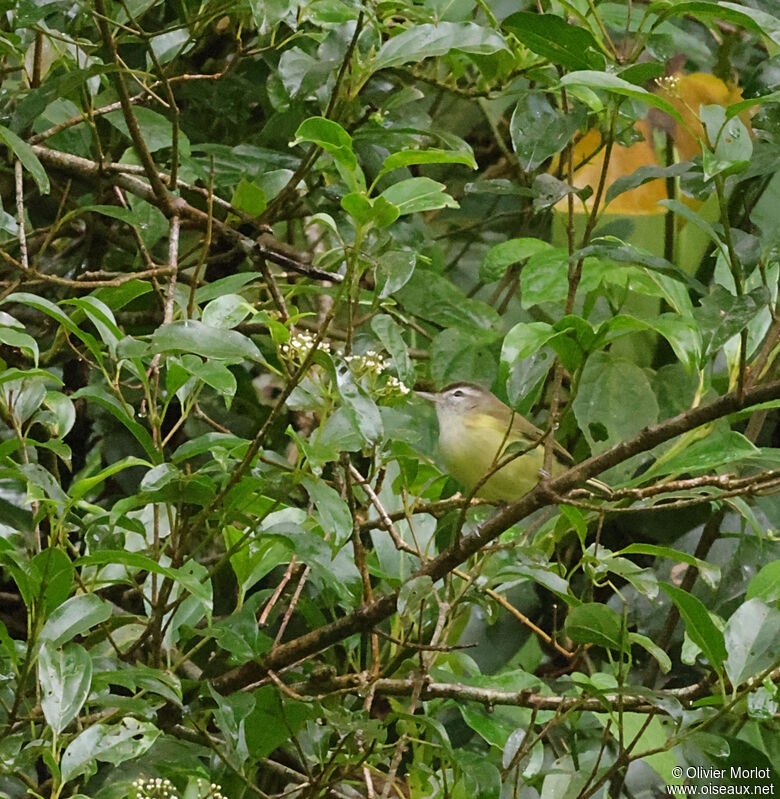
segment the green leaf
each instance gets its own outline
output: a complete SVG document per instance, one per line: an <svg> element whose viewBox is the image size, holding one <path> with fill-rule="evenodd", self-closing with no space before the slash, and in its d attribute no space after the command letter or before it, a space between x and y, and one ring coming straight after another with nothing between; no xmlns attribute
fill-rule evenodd
<svg viewBox="0 0 780 799"><path fill-rule="evenodd" d="M486 254L480 268L480 279L486 283L495 281L503 277L508 267L524 261L537 253L554 249L549 243L536 238L526 237L510 239L492 246Z"/></svg>
<svg viewBox="0 0 780 799"><path fill-rule="evenodd" d="M692 642L698 646L713 668L720 674L723 668L723 663L727 655L723 634L712 621L706 608L701 601L691 594L663 581L661 586L671 599L678 609L685 624L686 631Z"/></svg>
<svg viewBox="0 0 780 799"><path fill-rule="evenodd" d="M498 334L492 330L477 331L453 327L443 331L436 336L431 346L431 376L436 384L441 386L460 381L474 382L486 385L492 384L497 372L495 352L493 345Z"/></svg>
<svg viewBox="0 0 780 799"><path fill-rule="evenodd" d="M499 316L491 306L481 301L468 298L453 282L429 269L416 269L407 283L397 293L397 298L405 310L409 313L430 321L445 328L451 327L492 329L498 325Z"/></svg>
<svg viewBox="0 0 780 799"><path fill-rule="evenodd" d="M697 371L701 359L702 343L699 328L694 322L676 313L658 314L648 320L644 320L624 314L615 315L604 323L599 333L607 332L607 339L612 340L626 332L646 330L654 331L666 339L677 357L688 372L692 374Z"/></svg>
<svg viewBox="0 0 780 799"><path fill-rule="evenodd" d="M643 370L630 361L607 352L596 352L588 359L582 372L579 389L572 406L578 424L595 454L636 436L643 428L658 422L658 404L651 384Z"/></svg>
<svg viewBox="0 0 780 799"><path fill-rule="evenodd" d="M321 479L308 476L303 476L302 484L314 503L320 525L326 533L331 535L339 547L349 539L352 534L353 523L349 508L344 500L339 496L338 492Z"/></svg>
<svg viewBox="0 0 780 799"><path fill-rule="evenodd" d="M690 208L679 200L671 199L659 200L657 204L669 209L692 224L697 227L715 244L726 259L729 257L728 250L724 242L709 222L700 214Z"/></svg>
<svg viewBox="0 0 780 799"><path fill-rule="evenodd" d="M728 118L725 109L719 105L701 106L700 117L705 127L710 144L714 149L703 147L702 156L703 173L706 181L719 174L727 175L745 171L749 164L753 151L753 146L750 134L739 118L735 116Z"/></svg>
<svg viewBox="0 0 780 799"><path fill-rule="evenodd" d="M136 570L145 571L162 575L181 585L184 589L203 602L211 601L211 590L210 583L201 581L195 574L184 567L178 568L167 567L140 553L123 550L117 550L103 549L79 559L76 563L78 567L101 565L122 565Z"/></svg>
<svg viewBox="0 0 780 799"><path fill-rule="evenodd" d="M585 119L584 114L577 111L565 114L553 107L543 95L530 93L519 100L512 115L510 123L510 132L513 148L518 157L520 167L528 173L537 169L547 160L563 150Z"/></svg>
<svg viewBox="0 0 780 799"><path fill-rule="evenodd" d="M184 354L181 359L180 364L183 370L217 391L225 399L226 407L229 409L237 388L236 378L225 363L217 360L202 360L196 355Z"/></svg>
<svg viewBox="0 0 780 799"><path fill-rule="evenodd" d="M58 504L63 505L67 503L67 496L62 489L59 482L50 471L37 463L27 463L19 466L18 471L28 483L28 490L33 495L32 487L39 489L44 495ZM42 498L41 495L35 498Z"/></svg>
<svg viewBox="0 0 780 799"><path fill-rule="evenodd" d="M58 438L64 438L70 431L75 423L76 413L74 405L70 397L58 391L47 391L44 397L43 404L47 410L39 412L35 421L45 424L52 435Z"/></svg>
<svg viewBox="0 0 780 799"><path fill-rule="evenodd" d="M71 485L69 492L72 501L76 501L80 499L90 492L96 487L114 475L128 468L139 466L152 467L151 463L145 460L132 456L127 456L105 468L93 475L79 479Z"/></svg>
<svg viewBox="0 0 780 799"><path fill-rule="evenodd" d="M463 164L473 169L477 169L477 164L472 151L454 151L432 148L423 150L404 150L393 153L386 158L376 179L397 169L414 165L439 164Z"/></svg>
<svg viewBox="0 0 780 799"><path fill-rule="evenodd" d="M252 694L255 699L255 709L246 720L246 742L254 758L266 757L279 747L288 742L307 721L315 716L315 711L312 705L286 698L273 686L268 685L257 689ZM284 723L279 723L279 719L284 719Z"/></svg>
<svg viewBox="0 0 780 799"><path fill-rule="evenodd" d="M97 360L102 363L102 349L93 336L81 330L75 322L56 305L47 299L30 293L20 292L8 295L0 304L15 302L27 305L48 315L64 327L66 331L74 335L82 341Z"/></svg>
<svg viewBox="0 0 780 799"><path fill-rule="evenodd" d="M88 213L86 212L96 213L124 222L132 226L138 226L140 221L136 213L130 208L112 205L85 205L77 209L77 213Z"/></svg>
<svg viewBox="0 0 780 799"><path fill-rule="evenodd" d="M385 227L395 221L400 213L400 209L381 196L371 199L361 192L352 192L342 197L341 206L355 221L360 226L375 224L380 228Z"/></svg>
<svg viewBox="0 0 780 799"><path fill-rule="evenodd" d="M445 193L445 185L426 177L413 177L395 183L384 190L378 199L382 198L398 208L400 216L412 213L417 213L446 207L457 208L458 204L449 194Z"/></svg>
<svg viewBox="0 0 780 799"><path fill-rule="evenodd" d="M725 670L732 684L735 689L746 680L762 672L772 665L777 660L777 641L780 636L780 611L767 605L758 598L752 598L740 606L727 621L724 632L725 645L728 656L725 663Z"/></svg>
<svg viewBox="0 0 780 799"><path fill-rule="evenodd" d="M402 584L398 594L397 605L398 613L405 617L409 623L418 617L422 606L427 602L431 601L434 590L433 582L428 574L411 578Z"/></svg>
<svg viewBox="0 0 780 799"><path fill-rule="evenodd" d="M501 353L501 360L509 369L516 363L538 352L548 344L553 344L557 338L567 336L566 331L557 330L545 322L533 322L529 323L519 322L511 328L504 338Z"/></svg>
<svg viewBox="0 0 780 799"><path fill-rule="evenodd" d="M436 25L427 24L415 25L390 39L379 49L373 67L376 71L447 54L451 50L480 54L488 54L507 49L506 44L501 36L494 31L469 22L441 22Z"/></svg>
<svg viewBox="0 0 780 799"><path fill-rule="evenodd" d="M87 297L68 299L62 302L73 305L83 312L96 328L102 340L108 347L113 357L115 353L117 343L124 335L121 329L117 326L114 315L110 308L94 296L85 296ZM76 312L74 321L80 321L81 315Z"/></svg>
<svg viewBox="0 0 780 799"><path fill-rule="evenodd" d="M248 360L264 363L265 360L256 345L246 336L234 330L227 330L211 327L201 322L193 320L182 320L159 326L152 336L152 345L156 352L178 352L193 353L207 359L229 360L237 362Z"/></svg>
<svg viewBox="0 0 780 799"><path fill-rule="evenodd" d="M34 593L41 603L46 616L65 602L69 595L73 586L74 574L74 567L67 555L61 550L55 547L48 547L39 553L30 561L29 568L30 577L35 579Z"/></svg>
<svg viewBox="0 0 780 799"><path fill-rule="evenodd" d="M590 256L597 256L621 263L635 264L642 266L678 281L698 294L705 294L706 290L702 283L679 267L667 260L648 251L611 236L604 236L592 240L591 244L575 253L574 257L579 258Z"/></svg>
<svg viewBox="0 0 780 799"><path fill-rule="evenodd" d="M107 620L111 615L111 605L93 594L80 594L67 600L51 613L42 630L40 636L41 643L47 642L52 648L61 646L78 635Z"/></svg>
<svg viewBox="0 0 780 799"><path fill-rule="evenodd" d="M0 124L0 141L5 143L16 158L20 161L23 166L32 176L36 183L41 194L48 194L50 190L50 182L43 166L36 155L32 147L22 140L12 131Z"/></svg>
<svg viewBox="0 0 780 799"><path fill-rule="evenodd" d="M60 766L63 781L66 782L78 776L89 772L95 760L107 762L116 766L130 759L138 758L148 750L161 733L153 724L137 720L131 717L125 717L118 724L110 725L99 723L88 727L70 742L63 754Z"/></svg>
<svg viewBox="0 0 780 799"><path fill-rule="evenodd" d="M757 598L768 604L775 603L780 599L780 560L775 560L764 565L756 575L751 579L746 592L746 599L750 599Z"/></svg>
<svg viewBox="0 0 780 799"><path fill-rule="evenodd" d="M376 267L376 280L379 291L378 299L385 299L403 287L411 278L417 263L417 254L411 251L399 250L392 250L382 254L378 259Z"/></svg>
<svg viewBox="0 0 780 799"><path fill-rule="evenodd" d="M621 651L625 649L625 643L622 620L620 615L606 605L599 603L585 603L571 609L566 619L564 628L567 635L576 644L594 644L610 650Z"/></svg>
<svg viewBox="0 0 780 799"><path fill-rule="evenodd" d="M73 399L85 398L100 405L126 427L143 449L152 462L158 462L160 456L148 431L138 422L129 415L128 409L114 396L110 394L102 387L98 385L83 387L72 395Z"/></svg>
<svg viewBox="0 0 780 799"><path fill-rule="evenodd" d="M365 179L359 166L353 149L352 138L343 127L336 122L322 117L309 117L298 128L291 146L304 142L309 142L313 143L331 155L342 177L353 192L365 191Z"/></svg>
<svg viewBox="0 0 780 799"><path fill-rule="evenodd" d="M685 121L674 105L657 94L653 94L611 73L592 70L584 70L569 73L561 78L560 83L564 87L581 86L596 90L600 89L611 93L641 101L650 106L662 110L681 124L685 126Z"/></svg>
<svg viewBox="0 0 780 799"><path fill-rule="evenodd" d="M648 555L666 558L693 566L698 569L699 574L707 585L714 589L719 585L721 574L720 567L697 558L689 554L669 547L650 544L634 543L616 552L617 555L629 555L633 554Z"/></svg>
<svg viewBox="0 0 780 799"><path fill-rule="evenodd" d="M720 466L760 455L761 451L739 432L728 430L718 430L704 438L693 442L681 452L668 459L661 459L643 474L643 479L660 475L717 471Z"/></svg>
<svg viewBox="0 0 780 799"><path fill-rule="evenodd" d="M172 457L172 462L177 463L219 449L232 451L239 447L244 447L249 444L247 440L231 434L214 432L207 433L187 441L177 448Z"/></svg>
<svg viewBox="0 0 780 799"><path fill-rule="evenodd" d="M555 13L540 14L520 11L510 15L501 23L502 27L509 31L531 51L546 58L554 64L563 66L570 70L586 70L600 67L605 63L598 43L591 32L582 26L570 24Z"/></svg>
<svg viewBox="0 0 780 799"><path fill-rule="evenodd" d="M756 8L748 7L729 2L705 2L701 0L695 2L679 2L659 3L656 10L661 20L673 15L678 16L690 15L696 19L712 18L723 20L751 31L769 39L776 45L780 45L780 21L777 17Z"/></svg>
<svg viewBox="0 0 780 799"><path fill-rule="evenodd" d="M761 286L744 295L736 296L717 283L712 288L709 295L703 298L699 307L694 310L694 317L700 326L704 347L704 357L714 354L730 339L742 331L767 305L771 298L766 287Z"/></svg>
<svg viewBox="0 0 780 799"><path fill-rule="evenodd" d="M145 143L150 152L154 153L162 149L171 147L173 139L173 127L171 122L159 113L143 106L135 106L133 111L141 131ZM128 138L132 138L129 131L124 115L120 109L104 115L105 119ZM186 136L179 130L179 146L182 154L189 154L189 143Z"/></svg>
<svg viewBox="0 0 780 799"><path fill-rule="evenodd" d="M396 323L392 317L386 314L379 314L371 320L371 328L392 358L399 379L408 386L413 386L415 379L415 372L402 333L402 328Z"/></svg>
<svg viewBox="0 0 780 799"><path fill-rule="evenodd" d="M59 649L54 648L45 643L39 652L38 665L38 674L41 685L41 708L48 725L57 734L61 733L79 713L90 692L92 676L92 659L81 645L70 643Z"/></svg>
<svg viewBox="0 0 780 799"><path fill-rule="evenodd" d="M201 320L206 326L222 329L231 329L243 322L246 317L254 313L254 309L250 303L239 294L228 293L217 297L210 301L202 311Z"/></svg>
<svg viewBox="0 0 780 799"><path fill-rule="evenodd" d="M672 663L670 658L666 652L651 639L641 634L631 631L628 635L629 641L633 644L637 644L646 650L658 663L662 673L666 674L670 672L672 667Z"/></svg>
<svg viewBox="0 0 780 799"><path fill-rule="evenodd" d="M381 439L383 432L382 420L376 405L360 388L354 381L348 366L338 367L336 371L338 389L344 404L344 410L354 423L366 443L374 443Z"/></svg>
<svg viewBox="0 0 780 799"><path fill-rule="evenodd" d="M616 197L625 192L636 188L652 180L671 178L685 174L690 171L692 167L691 162L686 161L668 166L646 165L638 168L630 174L621 176L611 183L607 189L605 197L605 206L609 205Z"/></svg>
<svg viewBox="0 0 780 799"><path fill-rule="evenodd" d="M8 345L10 347L17 348L28 355L34 362L37 368L39 355L38 345L34 338L25 333L10 327L0 327L0 343Z"/></svg>
<svg viewBox="0 0 780 799"><path fill-rule="evenodd" d="M234 190L231 201L231 205L236 209L244 212L252 216L258 216L264 211L267 206L267 202L265 193L262 188L252 182L242 178L239 182Z"/></svg>

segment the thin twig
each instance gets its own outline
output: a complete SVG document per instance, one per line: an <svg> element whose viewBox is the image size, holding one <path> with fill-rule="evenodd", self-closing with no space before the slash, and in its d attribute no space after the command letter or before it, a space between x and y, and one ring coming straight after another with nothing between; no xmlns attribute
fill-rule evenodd
<svg viewBox="0 0 780 799"><path fill-rule="evenodd" d="M21 267L23 271L29 272L29 265L25 226L24 195L23 168L20 160L16 159L14 164L16 200L16 204L18 223L18 234L20 249Z"/></svg>

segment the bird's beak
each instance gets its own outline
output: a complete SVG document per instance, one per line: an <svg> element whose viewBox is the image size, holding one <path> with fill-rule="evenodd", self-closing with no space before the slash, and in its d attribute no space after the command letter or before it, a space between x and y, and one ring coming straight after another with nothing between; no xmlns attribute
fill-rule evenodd
<svg viewBox="0 0 780 799"><path fill-rule="evenodd" d="M438 403L442 396L436 393L421 391L416 391L417 396L434 403Z"/></svg>

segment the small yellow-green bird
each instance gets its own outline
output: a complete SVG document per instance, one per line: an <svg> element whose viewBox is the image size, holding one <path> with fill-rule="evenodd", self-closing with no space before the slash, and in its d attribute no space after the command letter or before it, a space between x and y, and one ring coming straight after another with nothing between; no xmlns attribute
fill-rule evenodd
<svg viewBox="0 0 780 799"><path fill-rule="evenodd" d="M417 391L418 396L435 403L439 428L439 445L447 471L470 491L504 458L515 457L498 470L478 488L477 495L493 503L516 501L534 487L546 474L544 470L545 446L544 433L522 416L515 412L489 391L475 384L460 382L448 386L437 393ZM573 461L568 452L555 442L550 476L555 476L565 471ZM603 491L610 489L597 481L588 482ZM511 451L504 455L509 445L513 445Z"/></svg>

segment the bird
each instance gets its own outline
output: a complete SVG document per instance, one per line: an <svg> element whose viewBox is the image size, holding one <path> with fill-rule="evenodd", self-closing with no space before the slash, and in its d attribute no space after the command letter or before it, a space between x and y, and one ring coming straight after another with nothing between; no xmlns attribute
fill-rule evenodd
<svg viewBox="0 0 780 799"><path fill-rule="evenodd" d="M437 392L415 391L419 397L434 403L439 427L439 447L447 471L470 492L491 503L506 503L518 500L544 478L561 474L574 462L571 456L557 441L553 445L553 457L549 473L544 468L546 434L521 415L514 411L491 392L474 383L456 382ZM609 492L609 487L599 481L590 480L588 484L602 493ZM502 460L507 462L496 470Z"/></svg>

